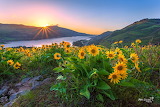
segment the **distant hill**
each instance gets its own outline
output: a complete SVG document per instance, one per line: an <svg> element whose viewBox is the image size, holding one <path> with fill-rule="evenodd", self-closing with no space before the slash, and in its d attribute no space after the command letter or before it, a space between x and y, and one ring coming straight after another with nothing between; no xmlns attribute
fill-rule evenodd
<svg viewBox="0 0 160 107"><path fill-rule="evenodd" d="M73 42L73 45L76 46L80 46L81 47L82 46L94 44L96 45L100 44L98 43L107 36L111 35L113 33L110 31L106 31L108 32L105 32L100 35L94 36L89 40L80 40Z"/></svg>
<svg viewBox="0 0 160 107"><path fill-rule="evenodd" d="M108 36L112 34L112 32L110 31L108 31L101 34L102 35L95 36L95 37L90 39L86 44L88 45L95 44L99 44L99 41L103 41L101 40Z"/></svg>
<svg viewBox="0 0 160 107"><path fill-rule="evenodd" d="M37 39L35 40L41 39L45 39L47 38L45 34L44 36L44 33L40 32L39 35L36 36L36 34L43 28L41 27L29 26L14 24L0 24L0 43L3 43L11 41L29 40ZM48 38L67 37L76 36L94 36L92 35L91 35L83 33L78 32L68 29L57 26L48 26L49 29L46 31L50 31L48 32L47 33Z"/></svg>
<svg viewBox="0 0 160 107"><path fill-rule="evenodd" d="M149 42L153 44L159 44L160 42L160 19L144 19L139 21L132 23L134 24L129 25L124 28L120 30L117 30L108 35L108 33L106 33L106 32L98 36L104 35L103 36L101 39L101 40L94 41L90 40L89 42L91 42L95 44L98 44L106 46L110 46L110 44L116 41L123 40L125 45L130 45L131 43L132 42L136 40L136 39L140 39L142 40L142 44L148 44Z"/></svg>

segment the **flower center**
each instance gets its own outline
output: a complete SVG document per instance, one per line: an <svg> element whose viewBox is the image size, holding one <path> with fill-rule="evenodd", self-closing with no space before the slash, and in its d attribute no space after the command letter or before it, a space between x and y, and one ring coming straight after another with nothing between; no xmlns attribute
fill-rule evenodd
<svg viewBox="0 0 160 107"><path fill-rule="evenodd" d="M60 55L57 55L57 57L60 57Z"/></svg>
<svg viewBox="0 0 160 107"><path fill-rule="evenodd" d="M85 53L81 52L81 56L84 56L84 54Z"/></svg>
<svg viewBox="0 0 160 107"><path fill-rule="evenodd" d="M97 52L93 49L90 51L93 53Z"/></svg>
<svg viewBox="0 0 160 107"><path fill-rule="evenodd" d="M130 58L134 61L135 59L135 57Z"/></svg>
<svg viewBox="0 0 160 107"><path fill-rule="evenodd" d="M70 47L70 45L67 45L67 47Z"/></svg>
<svg viewBox="0 0 160 107"><path fill-rule="evenodd" d="M111 54L109 54L109 57L113 57L113 55Z"/></svg>
<svg viewBox="0 0 160 107"><path fill-rule="evenodd" d="M15 65L15 67L20 67L17 65Z"/></svg>
<svg viewBox="0 0 160 107"><path fill-rule="evenodd" d="M123 69L123 66L117 66L119 67L116 69L121 70Z"/></svg>
<svg viewBox="0 0 160 107"><path fill-rule="evenodd" d="M112 75L112 78L115 79L117 78L117 75Z"/></svg>
<svg viewBox="0 0 160 107"><path fill-rule="evenodd" d="M123 58L121 58L119 59L123 62L124 61Z"/></svg>

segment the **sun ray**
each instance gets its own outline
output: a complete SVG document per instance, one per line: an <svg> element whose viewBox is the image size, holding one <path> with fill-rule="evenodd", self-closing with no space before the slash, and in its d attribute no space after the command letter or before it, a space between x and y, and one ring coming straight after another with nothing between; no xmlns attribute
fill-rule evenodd
<svg viewBox="0 0 160 107"><path fill-rule="evenodd" d="M42 31L42 39L43 39L45 34L44 29Z"/></svg>
<svg viewBox="0 0 160 107"><path fill-rule="evenodd" d="M46 38L48 38L48 34L46 30L47 29L44 29L46 36Z"/></svg>
<svg viewBox="0 0 160 107"><path fill-rule="evenodd" d="M48 26L48 30L49 30L58 35L59 35L59 34L50 28Z"/></svg>
<svg viewBox="0 0 160 107"><path fill-rule="evenodd" d="M45 30L49 33L51 33L51 30L50 32L48 28Z"/></svg>
<svg viewBox="0 0 160 107"><path fill-rule="evenodd" d="M40 34L43 29L42 27L36 34L33 39L34 39Z"/></svg>
<svg viewBox="0 0 160 107"><path fill-rule="evenodd" d="M50 33L51 34L55 34L59 35L59 33L58 33L52 29L50 28L49 27L47 23L46 25L42 25L44 26L40 28L40 29L36 34L33 39L34 39L39 35L41 34L42 36L43 39L45 36L45 38L49 38Z"/></svg>

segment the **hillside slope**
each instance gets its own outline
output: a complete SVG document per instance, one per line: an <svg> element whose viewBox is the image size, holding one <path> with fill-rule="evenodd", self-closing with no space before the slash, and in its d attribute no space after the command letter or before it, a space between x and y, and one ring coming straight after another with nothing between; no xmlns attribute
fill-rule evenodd
<svg viewBox="0 0 160 107"><path fill-rule="evenodd" d="M100 41L106 37L112 34L112 32L110 31L106 31L108 32L105 32L100 35L94 37L89 40L86 44L87 45L95 44L95 45L99 44L99 40Z"/></svg>
<svg viewBox="0 0 160 107"><path fill-rule="evenodd" d="M98 45L99 44L106 46L107 46L116 41L123 40L125 45L130 45L130 43L137 39L141 39L143 41L142 44L148 44L149 42L153 44L159 44L160 42L160 19L145 19L138 21L120 30L118 30L114 31L111 35L107 36L100 41L99 41Z"/></svg>
<svg viewBox="0 0 160 107"><path fill-rule="evenodd" d="M48 26L47 32L47 36L41 31L36 37L36 34L43 28L41 27L27 26L23 25L13 24L0 24L0 43L2 43L11 41L28 40L39 39L52 38L61 37L78 36L91 36L91 35L83 33L81 33L68 29L56 26Z"/></svg>

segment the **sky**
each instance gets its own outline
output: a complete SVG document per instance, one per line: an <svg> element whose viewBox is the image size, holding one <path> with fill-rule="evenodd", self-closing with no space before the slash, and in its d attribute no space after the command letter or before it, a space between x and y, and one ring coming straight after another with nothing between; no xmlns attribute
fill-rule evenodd
<svg viewBox="0 0 160 107"><path fill-rule="evenodd" d="M35 26L53 25L57 25L57 24L61 27L67 28L73 30L80 32L91 34L100 34L107 31L112 31L121 29L126 26L133 23L133 22L138 21L145 18L160 18L160 0L0 0L0 23L11 24L21 24Z"/></svg>

